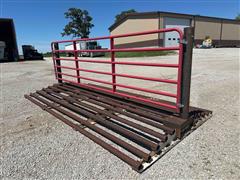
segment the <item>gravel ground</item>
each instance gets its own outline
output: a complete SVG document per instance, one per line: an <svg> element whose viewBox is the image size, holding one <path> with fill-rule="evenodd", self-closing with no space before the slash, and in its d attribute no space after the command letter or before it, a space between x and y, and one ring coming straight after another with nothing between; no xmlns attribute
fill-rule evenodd
<svg viewBox="0 0 240 180"><path fill-rule="evenodd" d="M12 63L4 63L0 64L0 72L1 76L0 80L1 92L0 107L1 111L0 122L0 151L1 155L0 164L1 168L0 175L0 179L83 179L87 178L96 179L183 179L204 179L208 178L221 179L240 179L239 118L239 54L240 50L236 48L223 48L219 49L207 49L203 50L199 49L194 49L191 95L191 105L212 110L214 114L212 118L181 142L162 158L146 171L141 174L136 173L126 164L76 131L65 125L49 114L45 112L25 99L23 95L48 86L55 82L51 60L41 61L32 61ZM126 61L142 60L155 62L163 59L172 60L177 56L172 54L171 56L144 58L136 58L126 59ZM170 71L160 71L155 70L150 72L153 76L162 77L165 72L167 77L173 77L174 73ZM147 76L145 69L137 69L131 69L133 74L139 72ZM145 84L143 85L152 88L151 85ZM158 84L153 87L159 89ZM127 70L124 67L123 72Z"/></svg>

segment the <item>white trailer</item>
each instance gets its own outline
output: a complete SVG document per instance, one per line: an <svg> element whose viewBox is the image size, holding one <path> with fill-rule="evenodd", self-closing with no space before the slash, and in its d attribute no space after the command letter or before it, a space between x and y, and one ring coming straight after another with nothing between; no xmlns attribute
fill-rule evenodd
<svg viewBox="0 0 240 180"><path fill-rule="evenodd" d="M79 50L93 50L102 49L101 46L100 47L96 41L81 41L76 44L76 49ZM77 54L80 56L85 56L89 57L104 56L105 54L105 52L81 52ZM70 44L65 46L65 50L74 50L73 44ZM66 54L69 56L73 56L75 54L71 53Z"/></svg>

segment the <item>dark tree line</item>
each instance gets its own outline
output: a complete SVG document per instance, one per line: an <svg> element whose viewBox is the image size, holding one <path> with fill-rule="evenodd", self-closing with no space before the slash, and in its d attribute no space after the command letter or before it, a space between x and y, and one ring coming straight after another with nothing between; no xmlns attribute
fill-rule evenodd
<svg viewBox="0 0 240 180"><path fill-rule="evenodd" d="M68 36L84 38L88 38L90 33L90 29L95 26L94 25L92 22L93 18L90 16L88 11L87 10L83 10L76 8L69 8L67 12L64 13L65 18L69 20L68 24L64 27L63 32L60 34L63 36ZM128 9L130 10L123 11L115 16L115 22L122 18L124 16L128 14L136 12L134 9Z"/></svg>

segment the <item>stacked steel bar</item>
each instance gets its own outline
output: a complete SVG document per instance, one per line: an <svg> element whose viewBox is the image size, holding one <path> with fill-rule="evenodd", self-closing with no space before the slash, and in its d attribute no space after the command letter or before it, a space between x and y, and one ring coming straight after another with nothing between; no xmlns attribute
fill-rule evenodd
<svg viewBox="0 0 240 180"><path fill-rule="evenodd" d="M24 96L28 99L50 113L99 144L129 164L136 170L141 170L143 162L151 162L152 156L161 152L164 144L168 143L169 136L174 136L174 129L166 126L166 120L157 117L154 113L139 111L137 107L130 107L125 104L113 99L105 97L96 93L90 92L87 90L78 88L69 84L58 84ZM88 128L92 130L123 148L138 158L138 160L118 150L114 147L108 144L108 145L100 138L90 133L87 129ZM114 135L115 133L119 134L121 137ZM107 131L103 129L106 128L111 131ZM123 140L124 138L129 140L127 141ZM147 116L154 117L153 119ZM77 121L81 124L76 124ZM82 128L82 125L87 128Z"/></svg>
<svg viewBox="0 0 240 180"><path fill-rule="evenodd" d="M95 92L90 89L67 83L57 84L43 89L29 95L25 95L25 97L51 114L98 144L131 166L135 171L143 171L147 166L155 161L156 157L160 157L167 148L170 148L174 145L173 140L177 138L175 129L179 127L185 129L190 127L189 121L176 117L178 116L168 115L133 103L106 95L101 92ZM198 116L204 116L209 113L195 107L194 111L199 111ZM112 142L110 145L105 139L105 138ZM99 135L95 135L92 131L93 131Z"/></svg>

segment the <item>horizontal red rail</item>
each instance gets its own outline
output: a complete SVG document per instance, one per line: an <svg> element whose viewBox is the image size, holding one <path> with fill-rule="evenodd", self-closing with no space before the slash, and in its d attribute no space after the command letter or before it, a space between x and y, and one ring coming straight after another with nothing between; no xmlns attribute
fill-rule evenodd
<svg viewBox="0 0 240 180"><path fill-rule="evenodd" d="M109 75L114 75L116 76L129 78L145 80L161 82L173 84L177 84L177 81L175 80L166 79L156 78L147 77L139 76L124 74L114 73L99 71L86 69L80 68L75 68L64 66L55 66L57 69L57 67L59 68L75 70L87 72L100 74Z"/></svg>
<svg viewBox="0 0 240 180"><path fill-rule="evenodd" d="M180 29L176 28L167 28L165 29L160 29L149 31L139 32L135 33L131 33L119 35L106 36L94 38L86 38L71 40L69 40L55 41L51 43L64 43L78 41L92 41L108 39L112 39L125 37L136 36L146 35L150 34L159 33L164 33L174 31L178 33L180 37L181 40L183 37L183 33Z"/></svg>
<svg viewBox="0 0 240 180"><path fill-rule="evenodd" d="M155 94L162 95L175 98L178 96L175 94L162 91L152 90L144 88L140 88L133 86L126 85L114 83L109 82L101 80L94 79L92 78L88 78L81 76L77 76L64 73L59 73L58 71L58 74L60 74L73 77L84 79L91 81L97 82L110 85L114 85L120 87L130 89L141 91Z"/></svg>
<svg viewBox="0 0 240 180"><path fill-rule="evenodd" d="M141 32L124 34L121 35L107 36L95 38L88 38L71 40L57 41L53 42L52 44L53 60L56 76L59 82L65 81L77 84L81 86L90 87L96 89L103 90L110 93L117 94L122 96L140 100L144 102L148 102L173 109L177 112L181 112L179 107L181 96L181 80L182 68L183 46L181 43L178 46L170 47L160 47L138 48L114 48L114 39L119 38L134 36L139 36L157 33L164 33L174 31L178 33L179 35L180 42L182 42L183 38L183 34L181 30L176 28L169 28L165 29ZM155 51L173 51L178 50L178 64L164 63L138 62L131 62L115 61L115 52L132 52ZM176 68L177 72L177 80L173 79L163 79L159 78L125 74L116 72L116 65L148 66L153 67L161 67ZM176 94L170 93L171 92L160 91L127 85L121 84L116 83L116 77L119 77L136 79L159 82L165 83L176 84ZM150 93L176 98L176 102L175 105L170 105L147 98L131 95L117 91L115 87L120 87ZM106 39L110 40L110 48L102 49L95 49L91 50L87 49L77 49L76 43L83 41L87 41L106 40ZM99 60L79 59L78 55L82 52L109 52L111 60ZM107 72L80 68L79 64L80 62L90 63L94 63L111 64L111 72ZM80 73L81 71L86 72L99 74L108 75L112 76L112 81L110 82L103 80L84 77ZM106 89L81 83L80 79L111 85L112 89L107 91ZM59 50L59 43L66 43L70 41L73 45L73 50ZM76 67L74 68L66 66L61 66L61 61L74 61ZM61 53L69 53L74 54L74 59L68 58L61 58ZM62 73L60 69L67 69L74 70L75 73L73 74ZM62 78L62 76L69 76L77 79L77 83L73 81Z"/></svg>
<svg viewBox="0 0 240 180"><path fill-rule="evenodd" d="M126 93L114 92L114 94L123 96L125 97L134 99L149 103L150 103L161 106L168 108L177 110L178 107L173 105L167 104L169 103L164 103L160 102L145 98L140 97L127 94ZM99 90L110 93L111 93L112 95L113 91L102 88L101 88L94 86L86 84L82 84L82 83L80 84L76 82L62 78L57 78L63 81L68 82L84 87L92 88L98 90Z"/></svg>
<svg viewBox="0 0 240 180"><path fill-rule="evenodd" d="M64 53L73 52L134 52L151 51L166 51L179 50L179 49L178 45L177 47L171 47L163 48L165 47L155 48L130 48L114 49L98 49L90 50L86 49L78 50L56 50L52 51L55 53L58 52L66 52Z"/></svg>
<svg viewBox="0 0 240 180"><path fill-rule="evenodd" d="M178 68L178 64L174 64L158 63L151 63L135 62L114 62L106 60L90 60L78 59L62 58L55 58L55 60L73 61L87 62L91 63L95 63L112 64L128 65L145 66L152 66L165 67L174 68Z"/></svg>

